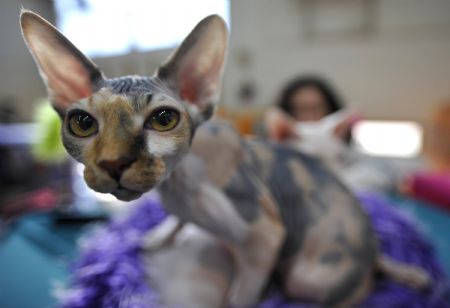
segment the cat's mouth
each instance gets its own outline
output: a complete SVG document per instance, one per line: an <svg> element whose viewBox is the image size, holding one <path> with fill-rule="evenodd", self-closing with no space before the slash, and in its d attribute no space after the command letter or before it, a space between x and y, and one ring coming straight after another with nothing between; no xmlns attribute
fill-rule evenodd
<svg viewBox="0 0 450 308"><path fill-rule="evenodd" d="M121 185L120 185L110 194L112 194L118 199L122 201L131 201L139 198L143 193L144 192L137 191L130 189L127 188Z"/></svg>
<svg viewBox="0 0 450 308"><path fill-rule="evenodd" d="M116 197L118 200L125 201L131 201L137 199L150 190L156 185L160 176L156 176L150 171L145 171L139 172L135 170L127 170L118 178L114 178L94 165L91 167L89 164L84 170L84 178L88 186L95 191L102 193L109 193Z"/></svg>

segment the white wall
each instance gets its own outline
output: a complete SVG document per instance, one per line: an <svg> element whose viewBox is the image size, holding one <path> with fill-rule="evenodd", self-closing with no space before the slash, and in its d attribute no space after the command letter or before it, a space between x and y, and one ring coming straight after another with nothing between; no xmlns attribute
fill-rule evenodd
<svg viewBox="0 0 450 308"><path fill-rule="evenodd" d="M262 104L271 103L285 81L292 77L305 72L317 72L330 78L350 104L363 110L369 117L378 118L404 119L408 118L421 119L435 102L450 95L450 1L442 0L383 0L375 1L375 28L371 34L364 36L328 36L324 38L310 39L302 33L302 1L286 0L282 1L260 0L232 1L232 46L229 57L224 100L228 103L235 102L237 89L243 80L254 80L259 90L257 101ZM357 0L319 0L326 8L332 4L357 5ZM250 65L243 65L240 60L243 53L251 55Z"/></svg>
<svg viewBox="0 0 450 308"><path fill-rule="evenodd" d="M301 73L314 72L327 76L339 89L350 105L360 108L371 118L410 119L421 119L433 104L443 98L450 97L450 0L371 0L374 7L374 28L366 33L353 35L341 34L334 35L330 28L344 26L357 17L352 7L359 7L363 0L231 0L231 41L222 102L229 106L238 104L238 89L243 82L254 82L258 90L256 100L258 104L271 104L280 88L288 79ZM30 118L34 98L44 96L45 92L34 65L20 37L18 22L19 3L15 0L3 0L0 5L0 98L7 95L16 97L21 111L25 117ZM150 74L168 54L168 50L149 53L134 53L123 57L95 59L108 76L116 76L124 74ZM305 35L305 4L318 3L320 17L323 24L319 28L328 34L313 38ZM52 20L51 2L47 0L22 1L24 7L34 9Z"/></svg>
<svg viewBox="0 0 450 308"><path fill-rule="evenodd" d="M11 97L15 99L18 111L22 114L25 119L30 119L32 111L32 103L36 97L41 97L45 95L44 87L38 76L37 70L31 57L26 48L21 36L19 22L19 17L21 5L26 8L41 12L44 17L50 20L54 20L54 14L51 1L47 0L24 0L20 1L14 0L2 0L0 3L0 100L5 97Z"/></svg>

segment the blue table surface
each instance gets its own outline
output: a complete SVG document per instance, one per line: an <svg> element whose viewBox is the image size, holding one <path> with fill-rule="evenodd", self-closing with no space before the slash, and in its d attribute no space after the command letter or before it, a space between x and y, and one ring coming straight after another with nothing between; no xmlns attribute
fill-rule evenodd
<svg viewBox="0 0 450 308"><path fill-rule="evenodd" d="M53 224L53 214L33 214L24 216L4 233L0 239L0 308L31 308L56 307L56 300L53 294L57 284L62 284L67 281L69 264L77 256L76 242L79 237L86 229L85 224Z"/></svg>

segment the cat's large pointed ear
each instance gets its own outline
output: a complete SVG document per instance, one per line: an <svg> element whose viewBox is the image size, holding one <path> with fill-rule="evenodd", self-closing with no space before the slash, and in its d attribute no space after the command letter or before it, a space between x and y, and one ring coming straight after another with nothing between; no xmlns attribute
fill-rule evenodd
<svg viewBox="0 0 450 308"><path fill-rule="evenodd" d="M84 55L65 37L53 26L40 16L32 12L23 10L21 14L20 19L23 37L37 64L40 74L46 85L50 100L54 106L59 111L64 111L70 104L83 98L91 96L103 79L103 75L93 62Z"/></svg>
<svg viewBox="0 0 450 308"><path fill-rule="evenodd" d="M202 20L191 32L171 57L159 69L156 74L164 82L184 100L196 106L204 115L209 115L220 94L222 76L226 50L227 46L228 32L225 23L222 18L216 15L212 15Z"/></svg>

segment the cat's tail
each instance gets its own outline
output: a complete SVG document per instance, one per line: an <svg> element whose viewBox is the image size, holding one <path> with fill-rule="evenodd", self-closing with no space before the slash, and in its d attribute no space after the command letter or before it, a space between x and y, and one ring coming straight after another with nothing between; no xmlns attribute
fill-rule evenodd
<svg viewBox="0 0 450 308"><path fill-rule="evenodd" d="M430 275L423 269L417 266L412 265L408 265L394 260L389 257L384 255L380 255L377 259L376 264L377 271L381 273L390 279L396 282L407 286L414 289L424 289L430 286L432 282Z"/></svg>

